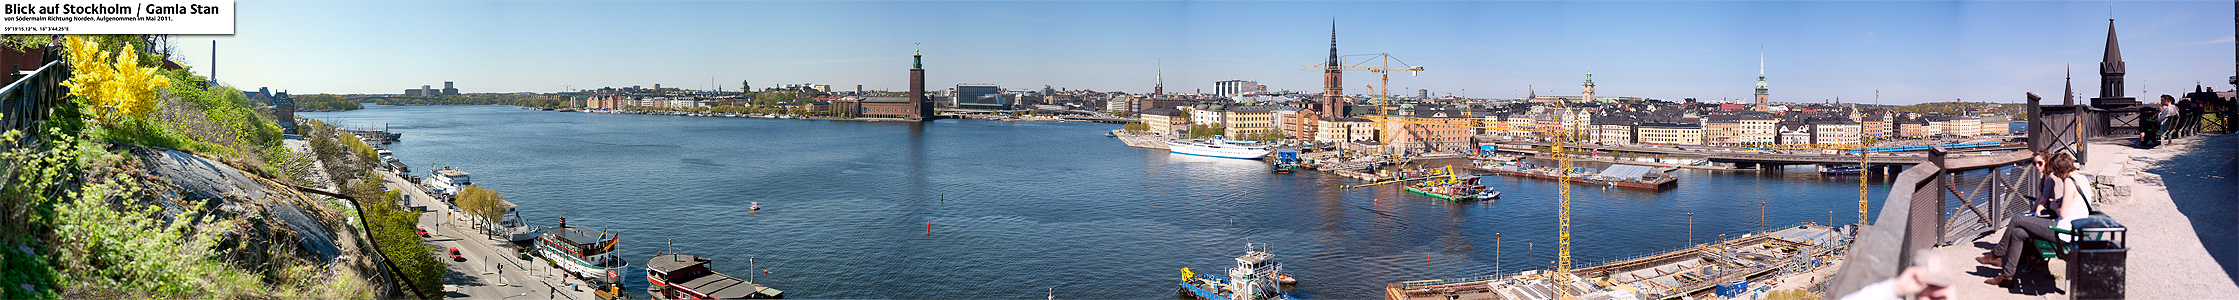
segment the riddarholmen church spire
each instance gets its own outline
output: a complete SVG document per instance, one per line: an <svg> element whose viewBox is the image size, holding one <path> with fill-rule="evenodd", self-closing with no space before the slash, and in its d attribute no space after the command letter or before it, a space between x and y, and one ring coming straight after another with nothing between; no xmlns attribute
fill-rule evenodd
<svg viewBox="0 0 2239 300"><path fill-rule="evenodd" d="M1342 77L1341 72L1342 63L1337 53L1337 42L1336 21L1333 15L1332 24L1330 54L1325 64L1324 79L1325 83L1320 104L1323 116L1329 118L1342 118L1346 116L1347 111L1343 97Z"/></svg>

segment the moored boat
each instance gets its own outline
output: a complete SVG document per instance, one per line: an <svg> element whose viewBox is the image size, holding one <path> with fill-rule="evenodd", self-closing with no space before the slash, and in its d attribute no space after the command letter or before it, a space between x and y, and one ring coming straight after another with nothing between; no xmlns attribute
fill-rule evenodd
<svg viewBox="0 0 2239 300"><path fill-rule="evenodd" d="M1271 152L1266 144L1257 142L1245 141L1229 141L1217 136L1210 139L1197 139L1193 140L1173 139L1168 140L1170 153L1212 157L1244 159L1258 159L1267 155Z"/></svg>
<svg viewBox="0 0 2239 300"><path fill-rule="evenodd" d="M665 254L655 256L646 262L646 277L650 284L647 291L655 299L778 299L784 296L782 291L710 270L707 265L713 260L694 255L682 254Z"/></svg>
<svg viewBox="0 0 2239 300"><path fill-rule="evenodd" d="M1179 283L1182 296L1195 299L1216 300L1255 300L1278 299L1292 300L1296 299L1281 288L1284 283L1289 276L1282 272L1281 265L1271 260L1271 255L1265 252L1264 245L1256 247L1247 243L1247 250L1244 255L1235 258L1236 265L1227 269L1225 275L1215 274L1197 274L1186 268L1182 268L1183 278Z"/></svg>
<svg viewBox="0 0 2239 300"><path fill-rule="evenodd" d="M619 278L612 278L629 263L625 260L621 259L615 251L619 240L618 235L586 227L567 224L565 218L561 218L559 227L545 229L542 236L535 239L539 255L553 262L562 270L588 281L593 280L613 281Z"/></svg>
<svg viewBox="0 0 2239 300"><path fill-rule="evenodd" d="M454 196L466 186L472 185L469 173L447 166L432 169L428 177L424 178L422 184L430 188L440 196L447 200L450 196Z"/></svg>
<svg viewBox="0 0 2239 300"><path fill-rule="evenodd" d="M1405 189L1410 192L1420 194L1447 201L1461 201L1490 200L1499 196L1499 192L1478 183L1479 176L1460 179L1431 180L1409 185Z"/></svg>

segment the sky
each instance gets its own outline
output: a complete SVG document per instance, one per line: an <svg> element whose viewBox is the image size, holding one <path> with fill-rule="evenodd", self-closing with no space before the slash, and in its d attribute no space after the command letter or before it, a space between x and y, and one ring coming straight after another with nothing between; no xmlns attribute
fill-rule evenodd
<svg viewBox="0 0 2239 300"><path fill-rule="evenodd" d="M233 36L174 36L174 54L208 76L214 39L217 80L243 88L268 87L293 93L392 93L453 80L462 92L544 92L626 86L737 89L742 80L757 88L786 84L829 84L838 89L905 90L912 50L923 51L929 88L938 89L964 83L993 83L1008 88L1149 92L1162 78L1167 92L1211 91L1216 80L1254 80L1274 90L1319 92L1322 74L1300 68L1320 64L1327 58L1333 20L1341 55L1384 53L1426 71L1392 73L1391 90L1482 98L1516 98L1527 94L1576 95L1590 71L1600 96L1717 100L1751 98L1761 62L1774 102L1876 102L1892 104L1951 101L2020 103L2028 91L2058 102L2064 76L2073 76L2081 99L2098 94L2098 69L2112 15L2128 70L2127 89L2133 97L2180 93L2200 84L2227 91L2234 71L2233 1L2132 2L1757 1L1537 2L1522 1L1382 2L1170 1L944 2L916 1L655 1L240 1ZM1347 71L1346 93L1370 93L1376 74ZM1347 65L1376 65L1364 56L1348 56Z"/></svg>

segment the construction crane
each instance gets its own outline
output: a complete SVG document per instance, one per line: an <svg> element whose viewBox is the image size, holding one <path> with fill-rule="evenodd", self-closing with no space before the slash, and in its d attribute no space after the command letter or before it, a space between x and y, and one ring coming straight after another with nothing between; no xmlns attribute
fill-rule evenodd
<svg viewBox="0 0 2239 300"><path fill-rule="evenodd" d="M1377 53L1375 54L1347 55L1351 56L1374 56L1374 59L1379 60L1380 64L1376 66L1345 66L1341 64L1324 66L1304 66L1301 70L1316 70L1320 71L1337 70L1368 71L1380 74L1380 84L1370 88L1379 89L1376 102L1379 115L1384 115L1384 107L1389 104L1388 94L1389 71L1403 71L1418 72L1426 69L1422 67L1409 65L1400 60L1401 65L1407 68L1391 68L1391 63L1397 59L1392 57L1387 53Z"/></svg>
<svg viewBox="0 0 2239 300"><path fill-rule="evenodd" d="M1877 141L1870 138L1861 130L1858 143L1854 144L1802 144L1770 145L1765 148L1780 149L1813 150L1848 150L1855 149L1859 156L1859 190L1857 218L1857 225L1867 225L1869 174L1870 167L1869 160L1870 146Z"/></svg>
<svg viewBox="0 0 2239 300"><path fill-rule="evenodd" d="M1552 277L1557 284L1557 292L1565 299L1570 299L1576 296L1560 286L1567 286L1572 278L1570 271L1572 266L1571 239L1571 183L1572 159L1566 152L1566 147L1577 135L1565 129L1556 129L1520 128L1501 126L1473 125L1461 125L1419 121L1414 117L1393 117L1380 114L1376 116L1362 116L1362 118L1383 122L1393 122L1418 125L1529 132L1547 134L1553 142L1551 149L1558 163L1558 168L1555 174L1558 182L1558 231L1558 257ZM1567 102L1558 102L1558 111L1568 111Z"/></svg>

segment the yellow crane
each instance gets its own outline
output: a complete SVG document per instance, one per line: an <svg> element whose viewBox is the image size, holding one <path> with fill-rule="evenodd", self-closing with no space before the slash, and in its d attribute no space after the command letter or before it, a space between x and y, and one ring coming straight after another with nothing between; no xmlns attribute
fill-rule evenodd
<svg viewBox="0 0 2239 300"><path fill-rule="evenodd" d="M1571 181L1572 159L1566 152L1567 144L1578 135L1567 130L1559 129L1520 128L1501 126L1475 125L1461 125L1442 123L1417 121L1415 117L1397 117L1379 115L1361 117L1381 122L1392 122L1431 126L1456 127L1495 130L1532 132L1536 133L1547 134L1553 142L1551 149L1558 164L1556 175L1558 182L1558 231L1558 257L1552 277L1559 286L1567 286L1572 277L1570 273L1572 263L1571 244ZM1565 300L1574 297L1570 292L1562 288L1556 288ZM1558 102L1558 111L1567 111L1567 102Z"/></svg>
<svg viewBox="0 0 2239 300"><path fill-rule="evenodd" d="M1860 142L1853 144L1803 144L1771 145L1766 148L1781 149L1818 150L1842 150L1857 149L1859 156L1859 192L1857 212L1857 224L1862 225L1867 224L1869 175L1868 171L1870 170L1869 157L1871 145L1877 141L1869 137L1862 130L1858 133Z"/></svg>
<svg viewBox="0 0 2239 300"><path fill-rule="evenodd" d="M1407 71L1414 72L1426 70L1422 67L1409 65L1401 61L1401 65L1406 68L1391 68L1391 63L1396 60L1387 53L1371 54L1381 62L1376 66L1345 66L1340 63L1335 65L1321 66L1306 66L1301 69L1322 71L1335 70L1370 71L1380 75L1380 84L1372 88L1379 89L1376 104L1378 108L1378 115L1385 115L1383 110L1389 103L1388 94L1389 71Z"/></svg>

